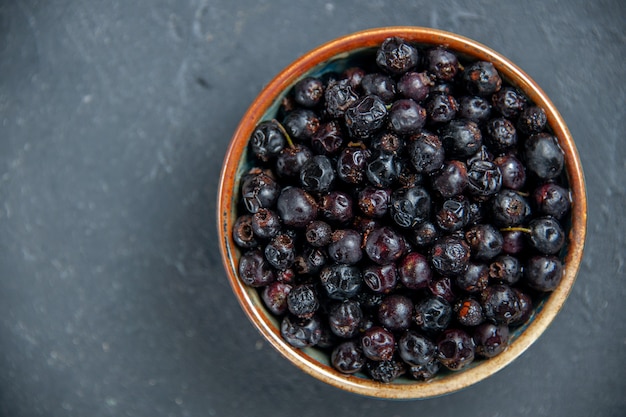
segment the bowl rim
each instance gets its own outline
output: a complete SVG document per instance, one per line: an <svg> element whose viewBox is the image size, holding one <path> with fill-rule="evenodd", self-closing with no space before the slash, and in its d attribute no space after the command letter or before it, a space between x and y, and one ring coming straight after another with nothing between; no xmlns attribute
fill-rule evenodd
<svg viewBox="0 0 626 417"><path fill-rule="evenodd" d="M518 357L544 332L559 312L572 289L581 263L586 234L587 214L587 201L584 176L578 152L570 132L560 113L539 85L515 64L501 54L478 42L463 36L442 30L415 26L391 26L364 30L345 35L324 43L301 56L282 70L265 86L246 111L233 135L224 158L218 190L217 218L220 252L230 285L247 317L270 344L298 368L321 381L346 391L370 397L393 399L420 399L440 396L460 390L476 383L499 371ZM232 239L232 225L235 220L230 217L236 186L239 163L253 129L280 94L295 83L304 73L336 56L351 50L375 47L393 35L417 44L443 45L456 52L492 62L501 75L518 87L537 105L544 109L550 126L565 154L565 167L572 195L571 224L563 277L559 285L551 294L529 325L504 352L473 367L437 380L404 384L387 384L343 374L307 355L305 351L293 348L284 341L274 323L251 293L255 290L245 286L238 277L233 251L236 247Z"/></svg>

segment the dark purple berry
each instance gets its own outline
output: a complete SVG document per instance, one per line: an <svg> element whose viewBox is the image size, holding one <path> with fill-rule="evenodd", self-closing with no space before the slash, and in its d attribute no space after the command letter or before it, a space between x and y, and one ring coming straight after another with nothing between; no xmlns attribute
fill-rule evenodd
<svg viewBox="0 0 626 417"><path fill-rule="evenodd" d="M530 287L538 291L547 292L555 290L560 282L563 274L563 264L561 260L554 256L534 256L528 260L523 271L524 280Z"/></svg>
<svg viewBox="0 0 626 417"><path fill-rule="evenodd" d="M419 376L413 375L417 379L428 379L433 376L436 371L428 375L422 371L433 368L432 364L436 361L437 350L435 345L432 341L414 330L408 330L403 333L398 342L398 352L400 357L404 362L413 367L423 369ZM414 370L417 374L418 369Z"/></svg>
<svg viewBox="0 0 626 417"><path fill-rule="evenodd" d="M503 237L499 230L490 224L479 224L469 228L465 233L465 238L471 249L472 255L476 260L489 260L495 257L501 252L503 243Z"/></svg>
<svg viewBox="0 0 626 417"><path fill-rule="evenodd" d="M260 208L252 217L252 221L251 224L254 234L260 238L264 239L268 239L278 235L282 227L281 221L279 215L271 209Z"/></svg>
<svg viewBox="0 0 626 417"><path fill-rule="evenodd" d="M491 106L488 100L482 97L476 96L464 96L459 101L459 108L457 114L459 117L479 123L483 122L489 118L491 114Z"/></svg>
<svg viewBox="0 0 626 417"><path fill-rule="evenodd" d="M333 232L331 238L331 242L328 246L327 250L330 258L337 263L353 265L360 261L362 257L362 252L361 248L362 238L360 233L352 229L343 229Z"/></svg>
<svg viewBox="0 0 626 417"><path fill-rule="evenodd" d="M361 347L353 341L346 341L336 346L331 353L331 363L334 368L343 373L348 374L353 374L360 371L365 366L365 359L362 353Z"/></svg>
<svg viewBox="0 0 626 417"><path fill-rule="evenodd" d="M257 250L253 250L245 253L240 257L238 268L239 276L246 285L253 287L261 287L269 284L276 279L274 271L266 260L261 251Z"/></svg>
<svg viewBox="0 0 626 417"><path fill-rule="evenodd" d="M457 320L461 325L470 327L480 325L484 320L484 316L481 304L476 300L472 298L466 298L458 301L453 307Z"/></svg>
<svg viewBox="0 0 626 417"><path fill-rule="evenodd" d="M448 122L455 117L458 110L458 104L456 100L453 96L444 94L434 94L428 101L426 104L426 110L428 118L431 123L443 123Z"/></svg>
<svg viewBox="0 0 626 417"><path fill-rule="evenodd" d="M558 220L550 216L545 216L547 217L536 218L529 223L530 235L530 240L534 248L542 254L553 255L559 253L565 242L565 233Z"/></svg>
<svg viewBox="0 0 626 417"><path fill-rule="evenodd" d="M502 180L502 187L514 190L519 190L525 185L526 177L525 167L518 158L511 154L508 154L497 157L494 162L501 172Z"/></svg>
<svg viewBox="0 0 626 417"><path fill-rule="evenodd" d="M294 258L294 269L301 275L313 275L318 273L327 263L327 256L325 251L319 248L305 246L301 253Z"/></svg>
<svg viewBox="0 0 626 417"><path fill-rule="evenodd" d="M406 243L403 237L390 227L384 226L372 230L367 235L365 239L365 251L369 258L376 263L382 265L389 264L396 261L402 257L406 250Z"/></svg>
<svg viewBox="0 0 626 417"><path fill-rule="evenodd" d="M367 138L382 127L387 118L387 110L382 99L376 95L368 95L354 102L345 112L345 124L352 137L359 138Z"/></svg>
<svg viewBox="0 0 626 417"><path fill-rule="evenodd" d="M520 230L516 230L506 231L506 230L502 232L503 239L502 252L511 255L515 255L519 254L524 250L525 246L525 237L526 233Z"/></svg>
<svg viewBox="0 0 626 417"><path fill-rule="evenodd" d="M320 127L320 120L316 113L307 109L299 109L294 110L287 115L283 121L283 125L290 138L301 141L309 141L314 135Z"/></svg>
<svg viewBox="0 0 626 417"><path fill-rule="evenodd" d="M402 169L402 161L393 153L380 152L372 157L366 168L366 176L371 185L381 188L385 188L389 187L397 180Z"/></svg>
<svg viewBox="0 0 626 417"><path fill-rule="evenodd" d="M286 269L292 266L295 258L295 247L293 238L285 233L281 233L272 238L270 242L265 246L264 255L268 262L275 268L280 270L282 269Z"/></svg>
<svg viewBox="0 0 626 417"><path fill-rule="evenodd" d="M287 305L290 313L300 318L311 318L319 308L319 302L316 291L312 285L302 284L303 285L298 285L292 288L287 297Z"/></svg>
<svg viewBox="0 0 626 417"><path fill-rule="evenodd" d="M321 125L311 139L311 147L315 153L323 155L329 155L336 154L341 148L344 142L343 135L339 123L336 121L332 120Z"/></svg>
<svg viewBox="0 0 626 417"><path fill-rule="evenodd" d="M440 137L447 155L464 159L470 157L476 153L482 145L482 134L477 124L471 120L459 119L454 119L440 129Z"/></svg>
<svg viewBox="0 0 626 417"><path fill-rule="evenodd" d="M321 247L325 246L330 243L331 239L332 230L331 226L327 223L323 221L319 220L315 220L308 224L306 228L305 235L306 240L311 246L316 247Z"/></svg>
<svg viewBox="0 0 626 417"><path fill-rule="evenodd" d="M347 80L350 85L353 89L357 89L362 85L362 81L366 74L365 70L357 66L353 66L348 68L343 71L341 75L341 79Z"/></svg>
<svg viewBox="0 0 626 417"><path fill-rule="evenodd" d="M437 343L438 359L440 363L450 370L455 371L461 370L472 362L475 356L475 344L473 339L465 331L458 329L448 329L438 338Z"/></svg>
<svg viewBox="0 0 626 417"><path fill-rule="evenodd" d="M541 108L537 106L530 106L523 110L520 115L517 122L517 127L523 134L529 135L542 132L545 128L547 123L547 117L545 111Z"/></svg>
<svg viewBox="0 0 626 417"><path fill-rule="evenodd" d="M369 150L358 147L346 147L340 154L337 160L337 176L343 181L350 184L358 184L362 183L365 177L365 169L370 158L371 154Z"/></svg>
<svg viewBox="0 0 626 417"><path fill-rule="evenodd" d="M462 239L451 235L443 237L436 242L431 250L431 263L436 271L444 275L453 275L463 273L467 268L470 256L470 246Z"/></svg>
<svg viewBox="0 0 626 417"><path fill-rule="evenodd" d="M441 298L449 303L453 303L456 297L453 287L452 281L450 277L444 276L439 276L441 277L434 278L429 284L428 288L431 294L435 297Z"/></svg>
<svg viewBox="0 0 626 417"><path fill-rule="evenodd" d="M331 82L325 90L325 102L326 110L330 117L337 118L343 117L347 109L358 100L358 96L354 91L347 80L342 80L337 82Z"/></svg>
<svg viewBox="0 0 626 417"><path fill-rule="evenodd" d="M312 77L306 77L298 81L294 86L293 92L294 100L303 107L312 108L316 106L324 96L324 84L320 79Z"/></svg>
<svg viewBox="0 0 626 417"><path fill-rule="evenodd" d="M384 298L378 308L378 321L387 329L393 331L405 330L408 329L411 323L413 314L413 302L406 296L398 294L391 294Z"/></svg>
<svg viewBox="0 0 626 417"><path fill-rule="evenodd" d="M252 133L250 140L250 146L253 153L256 157L262 161L267 161L277 156L282 149L286 146L287 142L283 131L279 126L276 120L262 122L257 125Z"/></svg>
<svg viewBox="0 0 626 417"><path fill-rule="evenodd" d="M321 193L328 192L335 179L335 172L332 164L329 158L324 155L316 155L304 163L300 172L300 181L304 189L310 192L314 192Z"/></svg>
<svg viewBox="0 0 626 417"><path fill-rule="evenodd" d="M378 49L376 55L376 64L382 69L392 74L401 74L406 72L413 68L418 64L419 58L418 51L415 47L398 37L386 38Z"/></svg>
<svg viewBox="0 0 626 417"><path fill-rule="evenodd" d="M366 367L372 379L379 382L385 383L389 383L406 373L406 369L400 361L394 360L390 360L386 361L373 361L367 362Z"/></svg>
<svg viewBox="0 0 626 417"><path fill-rule="evenodd" d="M390 292L395 288L398 281L398 276L396 268L394 264L389 264L385 265L370 265L363 269L363 279L367 286L375 293L385 294Z"/></svg>
<svg viewBox="0 0 626 417"><path fill-rule="evenodd" d="M503 87L492 95L492 102L493 108L505 117L510 118L515 118L526 108L527 100L519 91L512 87Z"/></svg>
<svg viewBox="0 0 626 417"><path fill-rule="evenodd" d="M415 228L409 231L409 235L411 242L417 246L421 247L425 247L429 246L439 237L440 233L436 226L430 221L425 221L419 225Z"/></svg>
<svg viewBox="0 0 626 417"><path fill-rule="evenodd" d="M280 329L282 337L292 346L300 349L316 345L320 341L322 333L321 324L317 316L313 316L307 319L303 319L290 315L286 315L282 320Z"/></svg>
<svg viewBox="0 0 626 417"><path fill-rule="evenodd" d="M518 316L509 324L512 326L517 326L522 325L528 321L532 315L533 311L533 303L531 297L526 293L516 288L513 288L519 299L520 306L520 310Z"/></svg>
<svg viewBox="0 0 626 417"><path fill-rule="evenodd" d="M504 189L499 192L492 200L491 205L492 213L494 222L499 226L504 227L516 226L522 224L531 214L531 210L528 202L525 197L512 190Z"/></svg>
<svg viewBox="0 0 626 417"><path fill-rule="evenodd" d="M486 96L493 94L501 88L502 84L502 80L498 72L492 63L484 61L477 61L465 67L462 76L463 83L468 92L473 95Z"/></svg>
<svg viewBox="0 0 626 417"><path fill-rule="evenodd" d="M399 79L397 85L397 89L400 94L405 97L413 100L417 102L420 102L426 99L433 84L433 82L426 72L419 73L415 72L408 72Z"/></svg>
<svg viewBox="0 0 626 417"><path fill-rule="evenodd" d="M429 174L441 168L443 165L445 157L445 152L442 143L437 135L424 131L413 137L408 149L410 160L413 166L418 173L424 173Z"/></svg>
<svg viewBox="0 0 626 417"><path fill-rule="evenodd" d="M434 75L438 79L444 81L452 81L459 70L459 61L455 54L441 47L437 47L428 51L426 55L427 67L428 71Z"/></svg>
<svg viewBox="0 0 626 417"><path fill-rule="evenodd" d="M263 302L270 312L276 315L281 315L287 311L287 299L292 287L290 284L278 281L274 281L263 288L261 295Z"/></svg>
<svg viewBox="0 0 626 417"><path fill-rule="evenodd" d="M500 255L492 261L489 267L489 276L491 280L510 285L516 284L522 276L522 266L516 257L509 255Z"/></svg>
<svg viewBox="0 0 626 417"><path fill-rule="evenodd" d="M379 218L384 216L388 211L391 195L391 190L386 188L366 187L358 193L358 206L362 213L369 217Z"/></svg>
<svg viewBox="0 0 626 417"><path fill-rule="evenodd" d="M414 321L420 329L426 332L439 332L445 330L448 326L452 318L452 309L449 303L444 299L437 297L430 297L420 300L415 306Z"/></svg>
<svg viewBox="0 0 626 417"><path fill-rule="evenodd" d="M367 330L366 330L361 338L361 344L364 355L369 359L375 361L387 361L391 360L395 351L395 340L393 335L390 331L378 326L374 326Z"/></svg>
<svg viewBox="0 0 626 417"><path fill-rule="evenodd" d="M489 285L489 268L487 265L479 263L469 263L467 269L460 275L456 276L456 285L461 289L469 293L478 293L484 290Z"/></svg>
<svg viewBox="0 0 626 417"><path fill-rule="evenodd" d="M515 127L511 121L505 118L501 117L499 118L491 119L486 125L486 134L485 139L489 146L495 151L503 151L513 147L517 144L518 138Z"/></svg>
<svg viewBox="0 0 626 417"><path fill-rule="evenodd" d="M396 82L390 77L380 73L371 73L364 76L361 83L361 87L365 95L376 95L386 104L390 103L394 100L396 93Z"/></svg>
<svg viewBox="0 0 626 417"><path fill-rule="evenodd" d="M304 227L316 218L318 210L316 201L311 195L302 189L297 187L286 187L281 192L277 202L277 209L279 214L285 225L295 227Z"/></svg>
<svg viewBox="0 0 626 417"><path fill-rule="evenodd" d="M233 239L236 245L241 248L252 248L258 245L257 239L255 238L252 226L252 215L248 214L245 214L238 217L233 226Z"/></svg>
<svg viewBox="0 0 626 417"><path fill-rule="evenodd" d="M331 191L330 193L324 194L320 200L319 208L323 217L329 221L340 223L348 223L353 217L352 198L347 193L340 191Z"/></svg>
<svg viewBox="0 0 626 417"><path fill-rule="evenodd" d="M408 188L401 188L394 191L391 197L390 214L393 221L399 226L403 228L412 228L427 220L430 214L431 198L426 189L420 186L416 186Z"/></svg>
<svg viewBox="0 0 626 417"><path fill-rule="evenodd" d="M547 133L538 133L527 138L524 144L524 155L527 168L541 179L554 179L560 175L563 169L564 163L564 155L555 137Z"/></svg>
<svg viewBox="0 0 626 417"><path fill-rule="evenodd" d="M279 177L298 177L303 164L312 157L312 153L310 149L304 145L300 144L296 144L292 147L285 147L278 155L275 162L276 172Z"/></svg>
<svg viewBox="0 0 626 417"><path fill-rule="evenodd" d="M425 365L419 365L409 366L409 373L414 379L422 381L426 381L433 378L438 372L441 368L441 364L438 360L434 360Z"/></svg>
<svg viewBox="0 0 626 417"><path fill-rule="evenodd" d="M484 313L486 318L495 322L495 323L507 325L515 320L520 311L519 299L517 295L510 286L503 284L495 284L487 287L481 294L481 300Z"/></svg>
<svg viewBox="0 0 626 417"><path fill-rule="evenodd" d="M476 354L488 358L494 357L504 351L508 347L509 329L506 325L498 325L491 323L483 323L476 328L473 333L473 337L476 345Z"/></svg>
<svg viewBox="0 0 626 417"><path fill-rule="evenodd" d="M467 199L463 196L456 196L444 200L439 209L435 214L436 225L445 232L450 233L458 231L465 227L469 221L469 204Z"/></svg>
<svg viewBox="0 0 626 417"><path fill-rule="evenodd" d="M389 113L389 127L396 133L402 135L408 135L418 133L423 127L426 121L427 115L426 110L417 103L411 99L399 99L392 104Z"/></svg>
<svg viewBox="0 0 626 417"><path fill-rule="evenodd" d="M405 141L399 137L396 133L387 130L383 130L377 134L372 137L369 144L369 147L374 150L379 152L391 154L396 154L400 153L403 149Z"/></svg>
<svg viewBox="0 0 626 417"><path fill-rule="evenodd" d="M344 338L350 338L356 335L359 331L363 317L363 313L357 301L351 300L347 300L342 302L333 304L330 308L329 313L329 325L332 332L339 337Z"/></svg>
<svg viewBox="0 0 626 417"><path fill-rule="evenodd" d="M255 213L261 208L272 208L276 202L280 192L280 186L272 177L262 172L256 172L248 175L243 180L241 188L242 198L244 204L247 210L251 213Z"/></svg>
<svg viewBox="0 0 626 417"><path fill-rule="evenodd" d="M359 292L363 281L361 273L357 267L349 265L339 264L336 264L324 267L320 273L320 281L328 296L332 299L341 300L353 297Z"/></svg>
<svg viewBox="0 0 626 417"><path fill-rule="evenodd" d="M407 288L412 290L416 290L428 287L432 280L433 274L427 257L417 252L412 252L403 257L398 265L398 274L400 282Z"/></svg>
<svg viewBox="0 0 626 417"><path fill-rule="evenodd" d="M552 216L557 219L561 219L565 213L569 211L571 203L570 202L570 191L554 183L550 182L542 185L536 188L533 193L532 198L534 205L540 213Z"/></svg>

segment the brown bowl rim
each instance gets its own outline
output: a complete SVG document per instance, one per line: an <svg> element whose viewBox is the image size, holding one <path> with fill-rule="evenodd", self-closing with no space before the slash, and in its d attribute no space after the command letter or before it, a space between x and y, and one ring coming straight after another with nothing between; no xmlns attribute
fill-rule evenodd
<svg viewBox="0 0 626 417"><path fill-rule="evenodd" d="M539 85L509 59L479 42L450 32L429 28L410 26L396 26L369 29L340 37L318 46L294 61L274 77L258 95L244 115L232 138L224 159L218 191L217 219L220 251L231 287L246 315L270 344L292 363L306 373L324 382L347 391L365 396L391 399L418 399L434 397L457 391L478 382L499 371L518 357L545 331L562 307L574 284L581 262L586 234L587 204L584 176L575 143L560 113ZM384 39L391 36L397 36L412 42L422 44L443 45L455 51L483 60L491 61L502 75L521 89L534 102L546 111L549 125L565 153L566 169L572 195L571 225L563 279L556 290L548 297L543 306L522 334L500 355L484 361L475 367L428 382L417 382L408 384L387 384L343 374L307 355L305 351L294 349L286 343L260 303L253 289L247 287L239 280L233 256L234 244L231 233L233 220L230 216L234 194L236 190L238 166L252 131L279 94L291 86L306 72L317 65L348 51L380 45Z"/></svg>

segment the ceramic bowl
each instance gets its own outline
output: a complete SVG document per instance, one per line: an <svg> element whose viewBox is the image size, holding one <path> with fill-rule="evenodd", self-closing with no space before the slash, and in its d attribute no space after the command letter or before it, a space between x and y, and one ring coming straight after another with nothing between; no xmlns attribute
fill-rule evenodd
<svg viewBox="0 0 626 417"><path fill-rule="evenodd" d="M574 284L582 256L586 230L586 197L583 173L574 141L563 119L549 98L535 82L517 66L502 55L475 41L449 32L419 27L388 27L358 32L332 40L299 57L272 79L253 102L243 117L233 136L226 154L220 180L217 211L220 250L227 276L235 296L251 322L278 352L301 370L326 383L350 392L372 397L392 399L417 399L444 395L472 385L499 371L523 353L548 327L563 305ZM241 253L232 240L232 228L235 220L240 178L252 166L247 154L249 137L259 121L272 119L277 112L282 99L297 81L306 75L319 75L327 71L339 71L355 63L365 54L373 52L387 37L397 36L414 43L426 46L444 45L461 56L492 62L505 80L519 89L532 101L546 111L549 128L557 138L565 154L566 170L572 197L571 221L568 227L568 243L564 253L565 271L561 282L554 292L546 294L535 307L533 315L527 323L512 332L509 347L495 358L474 361L470 366L460 372L445 372L426 383L402 377L389 384L378 383L364 376L342 374L332 368L327 355L314 348L294 349L283 340L280 334L279 323L266 309L256 290L243 284L238 277L238 263Z"/></svg>

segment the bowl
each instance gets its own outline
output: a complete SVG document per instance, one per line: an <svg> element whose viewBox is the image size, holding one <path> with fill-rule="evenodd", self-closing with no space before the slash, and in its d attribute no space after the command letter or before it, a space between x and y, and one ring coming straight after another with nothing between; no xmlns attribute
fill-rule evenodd
<svg viewBox="0 0 626 417"><path fill-rule="evenodd" d="M518 357L545 331L562 307L574 284L582 257L586 231L586 192L581 164L574 141L563 119L544 91L516 65L502 55L475 41L449 32L422 27L385 27L358 32L332 40L299 57L271 80L255 99L243 117L232 138L224 160L219 187L217 215L220 250L227 276L235 296L249 319L268 342L285 358L304 372L324 382L349 392L371 397L390 399L420 399L448 394L476 383L499 371ZM232 230L236 215L240 178L251 166L247 155L249 138L258 122L271 119L276 115L282 100L293 85L300 79L308 75L318 75L330 70L341 70L363 54L374 51L387 37L400 37L410 42L426 46L443 45L461 56L492 62L503 78L521 91L533 102L545 110L549 128L557 138L565 156L565 171L571 192L571 214L566 247L563 251L565 265L562 280L554 291L545 295L535 307L533 315L525 324L511 332L509 347L497 356L472 363L468 368L457 372L449 372L425 382L402 377L390 383L381 383L362 376L341 374L332 367L326 354L314 348L295 349L282 339L277 319L268 312L256 289L244 285L238 277L238 263L241 253L233 241Z"/></svg>

